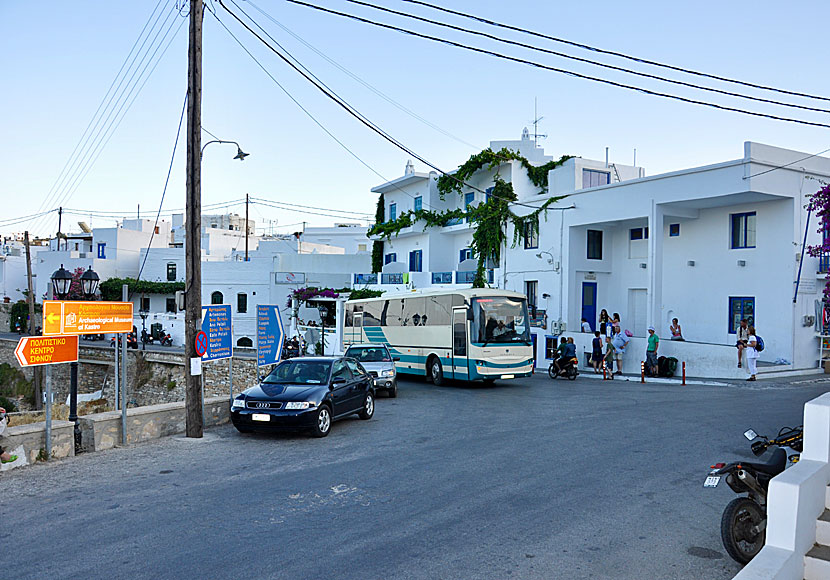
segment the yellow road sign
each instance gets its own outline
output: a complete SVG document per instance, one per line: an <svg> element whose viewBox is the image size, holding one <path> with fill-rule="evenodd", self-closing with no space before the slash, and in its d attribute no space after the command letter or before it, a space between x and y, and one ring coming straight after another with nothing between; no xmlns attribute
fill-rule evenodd
<svg viewBox="0 0 830 580"><path fill-rule="evenodd" d="M120 333L131 332L133 327L133 303L129 302L83 301L52 301L46 300L43 305L43 336L87 334Z"/></svg>

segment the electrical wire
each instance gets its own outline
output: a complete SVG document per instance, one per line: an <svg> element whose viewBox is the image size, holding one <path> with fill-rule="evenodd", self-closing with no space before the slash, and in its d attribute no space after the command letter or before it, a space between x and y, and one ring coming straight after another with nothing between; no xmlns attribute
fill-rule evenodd
<svg viewBox="0 0 830 580"><path fill-rule="evenodd" d="M347 2L403 17L473 35L484 37L499 42L592 65L650 79L704 91L780 106L830 114L830 109L814 107L783 102L705 86L630 69L543 48L443 22L388 8L360 0L345 0Z"/></svg>
<svg viewBox="0 0 830 580"><path fill-rule="evenodd" d="M743 177L744 180L748 179L762 175L784 168L791 166L795 164L817 156L821 155L825 153L830 152L830 147L820 152L813 154L807 156L789 163L781 165L762 171L758 173Z"/></svg>
<svg viewBox="0 0 830 580"><path fill-rule="evenodd" d="M362 219L352 216L346 216L328 213L318 212L294 208L280 205L276 202L268 202L261 200L251 203L255 203L276 209L297 213L327 217L330 217L338 219L356 219L359 221L370 221L369 218Z"/></svg>
<svg viewBox="0 0 830 580"><path fill-rule="evenodd" d="M420 0L400 0L404 2L424 6L429 8L476 21L496 27L507 29L559 43L598 53L605 54L652 66L664 68L688 74L757 89L822 101L830 101L830 97L808 94L749 82L698 71L629 55L619 52L600 48L548 35L522 28L501 23L478 16L446 8Z"/></svg>
<svg viewBox="0 0 830 580"><path fill-rule="evenodd" d="M442 38L424 34L350 14L333 10L298 0L285 0L288 2L376 26L470 51L488 55L500 59L514 62L570 76L639 92L650 95L731 112L774 120L824 128L830 128L830 124L816 122L800 119L775 115L708 102L653 90L580 73L508 55Z"/></svg>
<svg viewBox="0 0 830 580"><path fill-rule="evenodd" d="M273 202L278 203L285 205L301 208L311 209L321 211L331 211L339 213L348 214L353 214L359 216L367 217L371 217L373 215L371 213L361 212L354 212L346 210L341 210L334 208L323 208L290 203L286 202ZM260 201L266 201L270 202L271 200L260 198L252 198L250 199L256 199Z"/></svg>

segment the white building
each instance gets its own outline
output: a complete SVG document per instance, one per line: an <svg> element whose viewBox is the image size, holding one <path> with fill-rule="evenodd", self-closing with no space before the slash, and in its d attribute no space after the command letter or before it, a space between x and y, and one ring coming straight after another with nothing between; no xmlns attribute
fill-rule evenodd
<svg viewBox="0 0 830 580"><path fill-rule="evenodd" d="M25 299L24 292L28 287L25 244L21 241L11 237L4 239L0 249L0 298L7 302L14 302ZM33 265L37 262L37 253L48 250L48 246L38 245L30 245L30 252Z"/></svg>

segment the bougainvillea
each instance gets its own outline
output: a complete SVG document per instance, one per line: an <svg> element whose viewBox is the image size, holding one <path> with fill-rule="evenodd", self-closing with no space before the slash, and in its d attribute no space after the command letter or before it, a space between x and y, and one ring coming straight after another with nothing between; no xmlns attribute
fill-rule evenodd
<svg viewBox="0 0 830 580"><path fill-rule="evenodd" d="M811 245L807 246L807 251L810 256L817 257L830 256L830 222L830 185L827 185L812 195L806 207L809 211L814 213L819 219L819 227L817 232L822 235L822 243L819 245ZM829 267L825 277L824 299L830 302L830 269Z"/></svg>
<svg viewBox="0 0 830 580"><path fill-rule="evenodd" d="M289 308L292 304L292 299L297 299L299 305L311 300L318 298L338 298L340 294L336 290L329 288L305 287L293 290L288 298L287 305Z"/></svg>

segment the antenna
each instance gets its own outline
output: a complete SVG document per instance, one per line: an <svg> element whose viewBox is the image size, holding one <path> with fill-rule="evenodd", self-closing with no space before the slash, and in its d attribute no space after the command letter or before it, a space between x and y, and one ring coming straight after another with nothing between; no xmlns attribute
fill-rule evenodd
<svg viewBox="0 0 830 580"><path fill-rule="evenodd" d="M538 98L534 97L534 118L532 122L534 129L533 135L534 143L534 147L537 147L537 138L547 138L547 134L538 134L538 123L545 117L539 117L537 111L537 99Z"/></svg>

